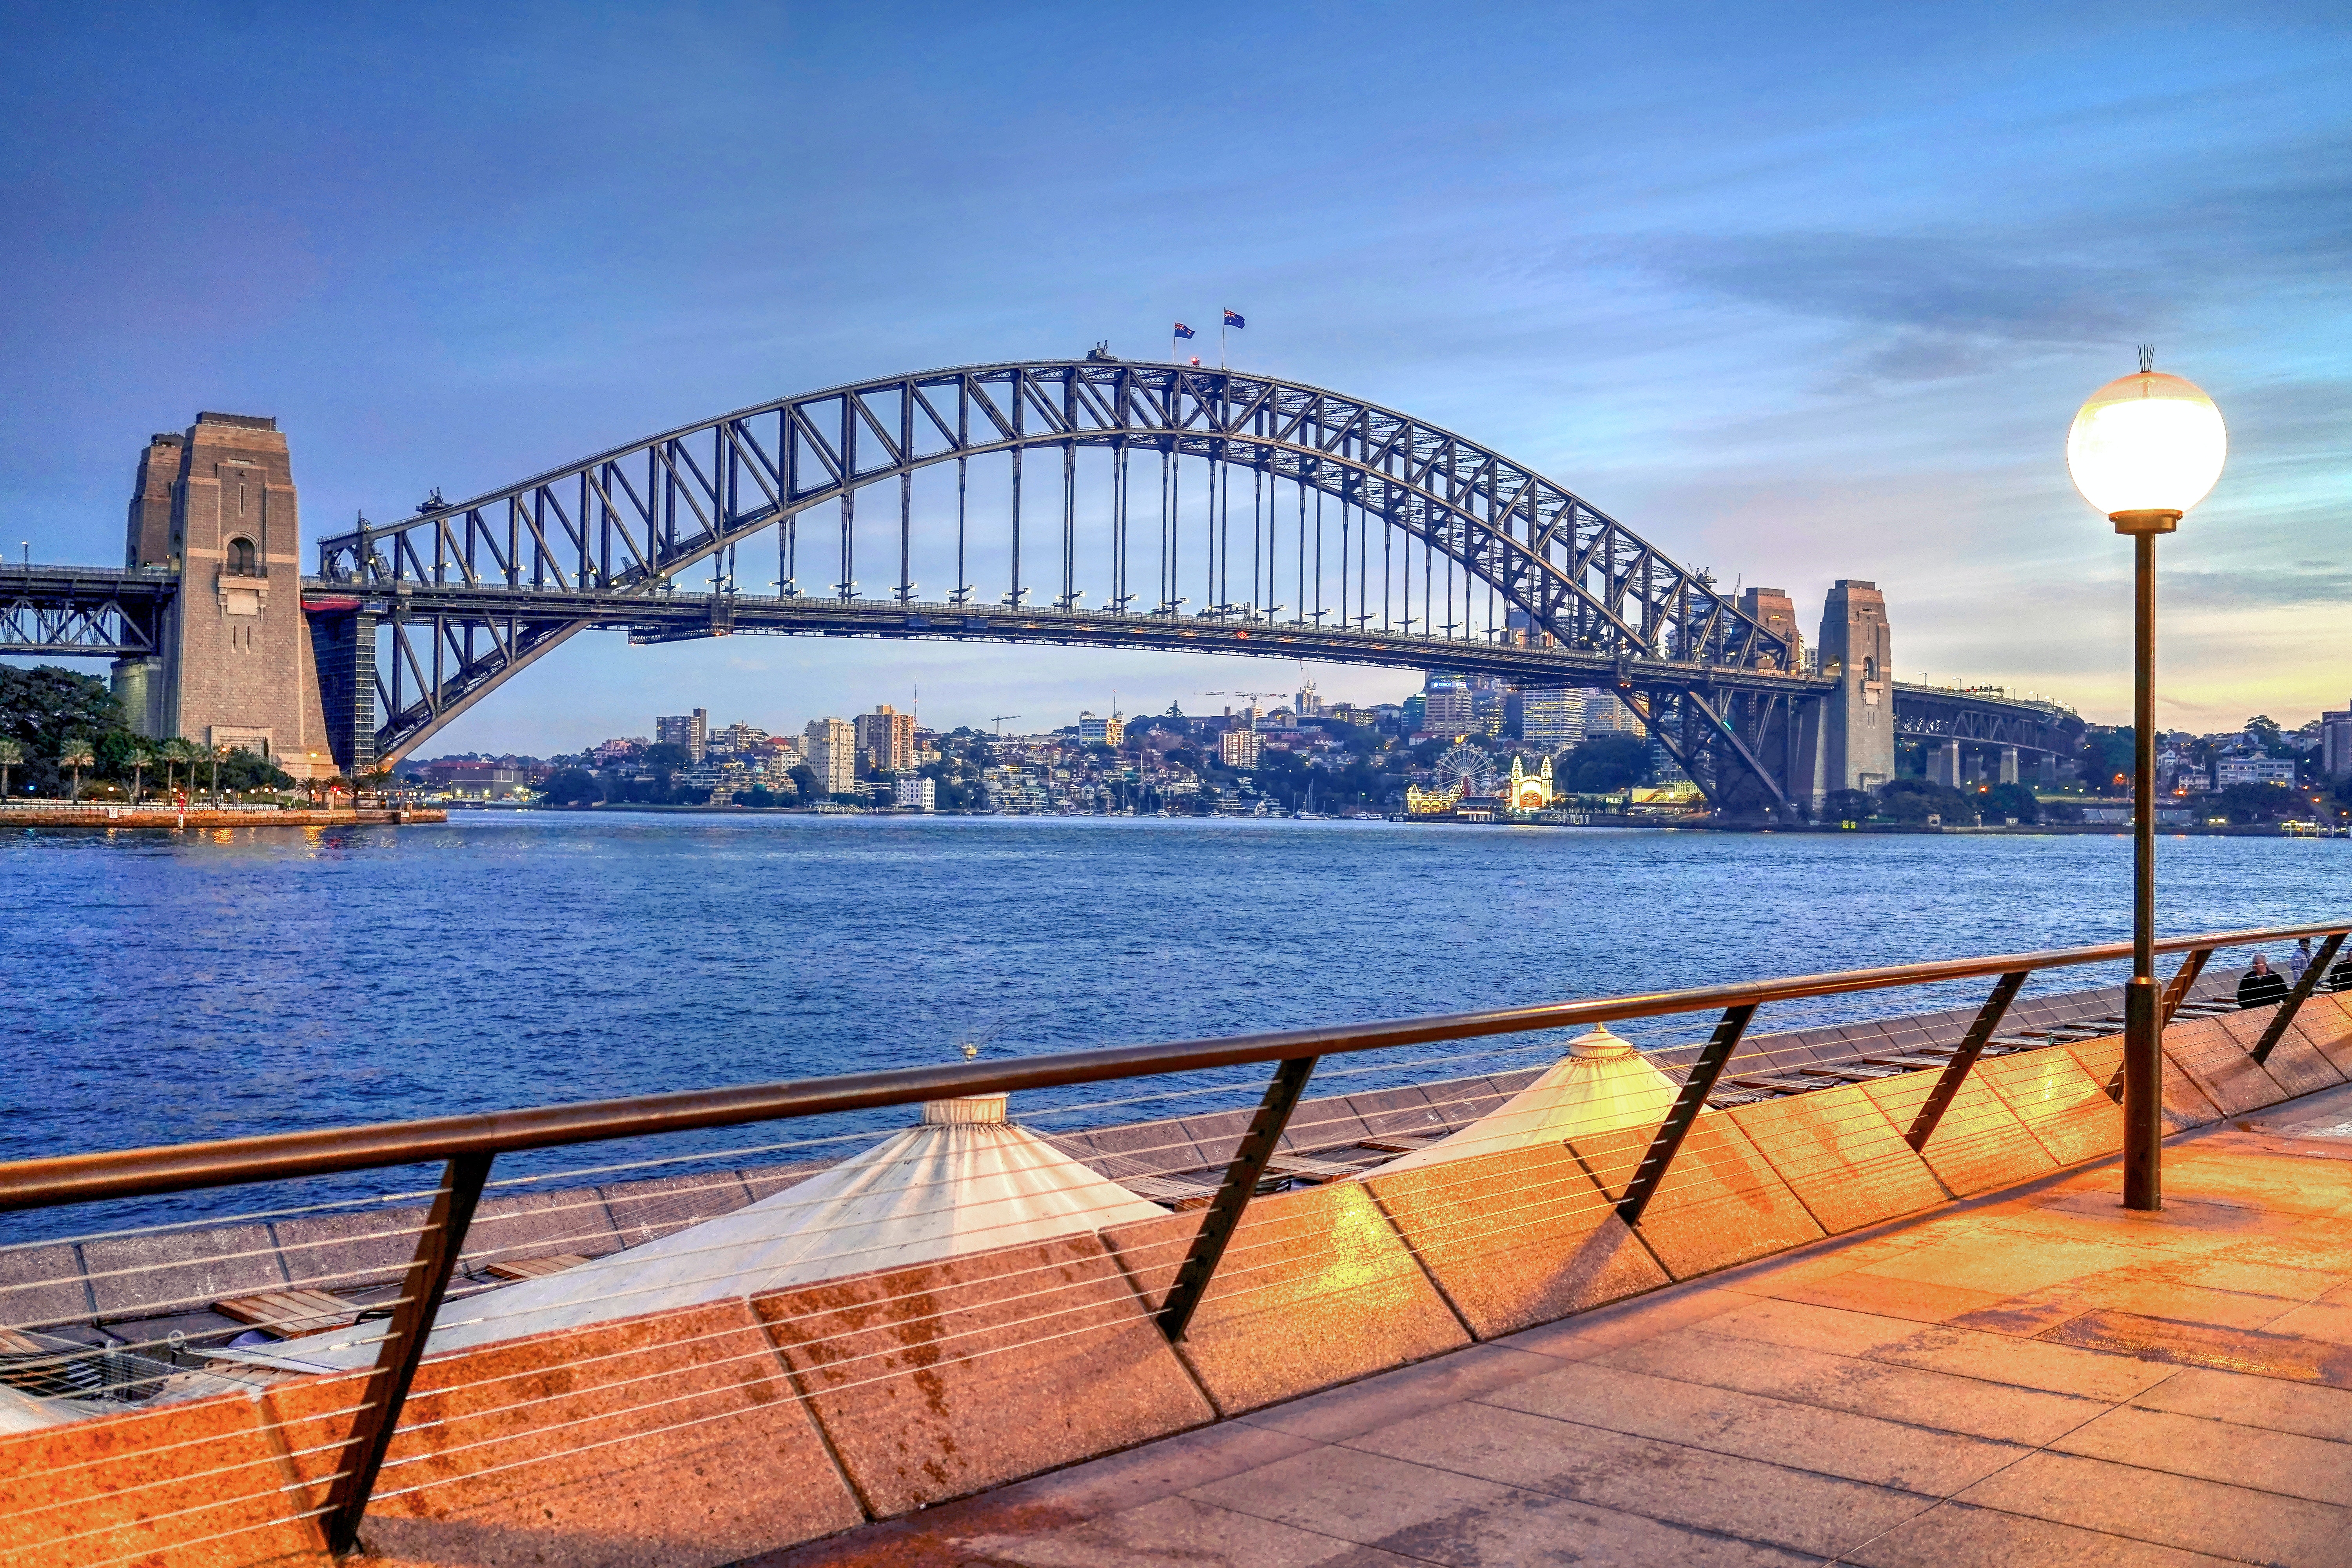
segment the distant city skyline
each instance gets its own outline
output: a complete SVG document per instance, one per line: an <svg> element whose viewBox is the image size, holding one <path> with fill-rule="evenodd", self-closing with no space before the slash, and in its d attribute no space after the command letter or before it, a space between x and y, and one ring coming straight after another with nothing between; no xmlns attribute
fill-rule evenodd
<svg viewBox="0 0 2352 1568"><path fill-rule="evenodd" d="M1243 311L1233 363L1401 406L1536 466L1693 567L1788 589L1809 635L1835 577L1865 576L1885 588L1896 671L2042 691L2110 723L2128 709L2128 552L2067 484L2061 443L2076 404L2153 341L2158 364L2205 384L2231 425L2231 466L2163 555L2162 721L2203 733L2266 711L2293 729L2352 692L2343 431L2352 426L2352 244L2341 174L2352 32L2339 10L1833 6L1471 13L1470 26L1366 26L1335 12L1211 11L1073 28L1050 13L910 8L897 24L732 8L421 6L394 14L337 11L14 9L0 89L8 185L0 498L37 560L111 563L141 444L205 408L275 415L289 435L306 535L505 482L657 428L776 395L915 367L1084 352L1162 358L1171 323ZM1298 683L1297 667L1186 655L751 637L641 648L593 634L561 648L426 742L427 751L569 752L684 705L775 720L891 701L947 728L1004 710L1158 711L1216 689ZM1309 666L1330 697L1390 700L1419 683L1408 672ZM205 161L237 148L237 180Z"/></svg>

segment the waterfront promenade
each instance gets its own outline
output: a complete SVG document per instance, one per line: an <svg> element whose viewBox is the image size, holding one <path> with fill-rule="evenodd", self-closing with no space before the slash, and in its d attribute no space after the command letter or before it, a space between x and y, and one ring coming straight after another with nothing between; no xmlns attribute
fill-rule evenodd
<svg viewBox="0 0 2352 1568"><path fill-rule="evenodd" d="M1844 1563L1877 1568L2011 1568L2030 1564L2180 1568L2222 1563L2330 1565L2352 1562L2352 1085L2184 1133L2167 1144L2165 1211L2126 1214L2114 1159L1762 1261L761 1561L776 1568L1064 1568L1110 1563L1200 1568L1370 1568L1376 1564L1780 1564Z"/></svg>

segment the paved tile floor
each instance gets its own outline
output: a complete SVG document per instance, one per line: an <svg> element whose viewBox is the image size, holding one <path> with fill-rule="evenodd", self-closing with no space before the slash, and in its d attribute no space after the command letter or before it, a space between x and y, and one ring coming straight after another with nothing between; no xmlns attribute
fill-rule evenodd
<svg viewBox="0 0 2352 1568"><path fill-rule="evenodd" d="M1372 1564L1854 1564L1875 1568L2013 1568L2017 1565L2352 1564L2352 1085L2202 1131L2168 1145L2164 1213L2126 1215L2113 1161L1871 1230L778 1556L774 1568L1181 1564L1189 1568L1370 1568Z"/></svg>

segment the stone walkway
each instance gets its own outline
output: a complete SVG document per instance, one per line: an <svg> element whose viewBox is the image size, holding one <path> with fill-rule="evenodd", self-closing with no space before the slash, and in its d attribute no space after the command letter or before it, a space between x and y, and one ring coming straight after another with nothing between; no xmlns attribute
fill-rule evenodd
<svg viewBox="0 0 2352 1568"><path fill-rule="evenodd" d="M1374 1564L1856 1564L1877 1568L2015 1568L2019 1565L2352 1564L2352 1085L2179 1138L2167 1147L2167 1210L2147 1217L2123 1212L2114 1160L1725 1273L766 1560L772 1568L1182 1565L1186 1568L1371 1568Z"/></svg>

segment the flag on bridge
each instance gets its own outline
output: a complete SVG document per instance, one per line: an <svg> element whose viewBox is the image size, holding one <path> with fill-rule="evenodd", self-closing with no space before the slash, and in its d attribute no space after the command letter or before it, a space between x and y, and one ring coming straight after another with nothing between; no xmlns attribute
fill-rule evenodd
<svg viewBox="0 0 2352 1568"><path fill-rule="evenodd" d="M1227 328L1239 329L1245 327L1245 320L1242 315L1227 308L1223 312L1223 326Z"/></svg>
<svg viewBox="0 0 2352 1568"><path fill-rule="evenodd" d="M1173 336L1177 339L1190 339L1195 336L1194 330L1180 321L1173 325Z"/></svg>

